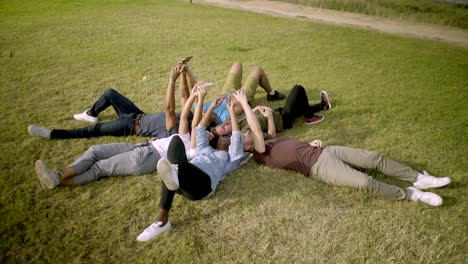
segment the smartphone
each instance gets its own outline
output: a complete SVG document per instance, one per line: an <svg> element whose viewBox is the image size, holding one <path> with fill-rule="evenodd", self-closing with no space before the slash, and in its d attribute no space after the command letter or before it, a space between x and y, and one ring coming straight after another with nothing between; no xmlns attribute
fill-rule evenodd
<svg viewBox="0 0 468 264"><path fill-rule="evenodd" d="M186 63L190 61L193 56L189 56L187 57L182 60L182 63Z"/></svg>

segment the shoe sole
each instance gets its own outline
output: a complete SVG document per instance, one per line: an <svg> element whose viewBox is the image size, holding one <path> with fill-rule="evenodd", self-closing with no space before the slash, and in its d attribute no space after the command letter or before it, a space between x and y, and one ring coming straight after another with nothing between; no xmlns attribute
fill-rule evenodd
<svg viewBox="0 0 468 264"><path fill-rule="evenodd" d="M32 125L29 125L28 128L28 133L32 136L34 136L31 130L32 129Z"/></svg>
<svg viewBox="0 0 468 264"><path fill-rule="evenodd" d="M170 165L169 161L165 159L162 159L158 162L157 167L158 173L160 174L163 181L168 189L172 191L176 191L179 187L178 181L177 183L174 178L173 178L171 165Z"/></svg>
<svg viewBox="0 0 468 264"><path fill-rule="evenodd" d="M35 167L36 173L43 189L46 190L50 190L54 188L56 186L55 185L51 179L50 175L48 174L48 170L49 170L45 163L41 160L37 160L35 164Z"/></svg>
<svg viewBox="0 0 468 264"><path fill-rule="evenodd" d="M77 117L76 113L74 116L73 114L73 117L75 120L87 122L94 124L98 123L99 121L100 120L93 121L87 120L83 118Z"/></svg>
<svg viewBox="0 0 468 264"><path fill-rule="evenodd" d="M329 110L332 109L332 104L330 102L329 97L326 91L321 91L321 97L322 99L322 94L323 94L325 95L327 99L326 101L328 102L328 106L330 106L325 110Z"/></svg>
<svg viewBox="0 0 468 264"><path fill-rule="evenodd" d="M314 122L308 122L310 123L304 122L305 125L311 125L316 124L321 122L326 118L324 117L318 121Z"/></svg>
<svg viewBox="0 0 468 264"><path fill-rule="evenodd" d="M412 185L421 190L425 189L436 188L442 187L447 185L452 182L451 181L450 178L447 178L445 181L440 183L436 185L424 185L414 184ZM440 179L438 180L443 180L441 179Z"/></svg>

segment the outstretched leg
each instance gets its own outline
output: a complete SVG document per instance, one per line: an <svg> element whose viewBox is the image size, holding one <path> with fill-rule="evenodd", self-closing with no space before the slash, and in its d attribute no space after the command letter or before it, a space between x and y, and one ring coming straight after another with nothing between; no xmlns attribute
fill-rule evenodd
<svg viewBox="0 0 468 264"><path fill-rule="evenodd" d="M129 136L135 134L134 127L135 120L136 114L124 114L117 119L112 121L99 123L89 126L82 128L66 130L60 129L55 129L50 132L49 137L51 139L83 138L97 137L102 136Z"/></svg>
<svg viewBox="0 0 468 264"><path fill-rule="evenodd" d="M371 151L346 147L338 146L327 146L328 150L338 157L341 160L347 164L356 167L368 169L376 169L380 171L386 175L396 177L401 180L413 182L416 181L417 174L419 173L408 166L384 156L380 153L376 151Z"/></svg>
<svg viewBox="0 0 468 264"><path fill-rule="evenodd" d="M440 206L443 202L442 198L436 194L429 192L423 192L413 187L403 189L399 187L381 182L355 169L350 166L351 162L356 162L361 167L378 168L389 173L393 173L406 176L406 178L414 178L414 171L404 165L389 159L386 161L382 160L382 156L374 152L370 152L342 147L330 146L326 146L323 150L316 163L311 169L312 177L318 180L337 186L347 186L356 188L374 195L396 200L405 200L420 201L432 206ZM357 160L353 160L352 156L357 156ZM395 175L400 178L402 177Z"/></svg>
<svg viewBox="0 0 468 264"><path fill-rule="evenodd" d="M61 184L66 185L71 182L74 185L84 185L104 177L116 176L139 175L155 172L157 163L160 158L159 153L148 146L143 146L126 143L112 143L114 144L95 145L88 149L85 154L73 163L66 169L62 171L64 178L67 176L67 169L72 170L77 174L73 177L61 182Z"/></svg>
<svg viewBox="0 0 468 264"><path fill-rule="evenodd" d="M371 194L374 195L396 200L410 199L410 191L399 187L381 182L349 166L349 164L338 155L336 155L337 151L332 148L338 148L340 147L328 146L323 149L323 150L316 163L312 168L312 177L318 180L337 186L342 186L353 187Z"/></svg>

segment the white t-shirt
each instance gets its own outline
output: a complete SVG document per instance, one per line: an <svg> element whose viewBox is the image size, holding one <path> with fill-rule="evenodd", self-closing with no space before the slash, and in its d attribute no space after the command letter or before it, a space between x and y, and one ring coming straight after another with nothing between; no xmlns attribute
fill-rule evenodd
<svg viewBox="0 0 468 264"><path fill-rule="evenodd" d="M167 160L167 153L169 145L171 141L174 136L179 136L182 140L184 144L187 157L190 161L191 158L189 154L190 146L190 142L191 138L189 133L187 133L182 135L176 134L170 136L170 137L159 139L152 141L151 142L151 143L159 153L162 158L166 158Z"/></svg>

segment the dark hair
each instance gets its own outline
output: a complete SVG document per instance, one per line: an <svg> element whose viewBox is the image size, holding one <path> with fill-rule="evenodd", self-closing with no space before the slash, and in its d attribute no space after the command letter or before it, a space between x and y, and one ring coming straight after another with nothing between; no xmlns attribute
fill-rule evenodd
<svg viewBox="0 0 468 264"><path fill-rule="evenodd" d="M214 138L213 139L209 141L209 144L212 148L217 149L217 145L219 140L219 136L214 133L212 134L214 134Z"/></svg>

